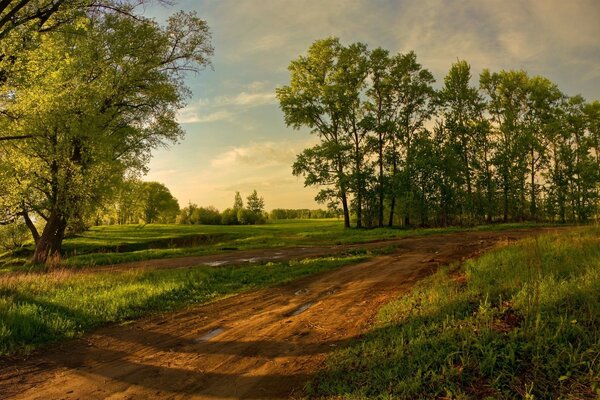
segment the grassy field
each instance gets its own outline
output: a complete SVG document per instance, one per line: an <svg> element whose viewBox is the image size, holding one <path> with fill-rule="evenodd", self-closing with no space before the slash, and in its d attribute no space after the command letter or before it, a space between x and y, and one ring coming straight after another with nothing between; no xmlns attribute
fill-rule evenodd
<svg viewBox="0 0 600 400"><path fill-rule="evenodd" d="M225 251L275 247L329 245L365 242L411 236L448 233L469 230L500 230L533 227L541 224L507 224L487 225L470 228L409 229L381 228L368 230L344 229L341 221L334 219L327 220L289 220L272 222L264 225L246 226L172 225L118 225L93 227L77 237L66 239L63 246L64 265L71 267L85 267L151 259L212 254ZM15 253L7 253L0 257L0 272L28 269L27 261L32 251L31 245Z"/></svg>
<svg viewBox="0 0 600 400"><path fill-rule="evenodd" d="M0 278L0 355L27 352L41 345L67 338L75 337L100 325L128 320L152 313L166 311L194 304L204 303L240 292L277 284L363 260L367 255L361 254L250 266L221 268L199 267L186 269L78 274L65 270L42 274L6 275Z"/></svg>
<svg viewBox="0 0 600 400"><path fill-rule="evenodd" d="M376 328L361 340L338 352L328 361L327 369L309 384L309 397L361 399L366 398L458 398L592 399L600 397L600 228L588 228L567 233L547 235L489 253L460 267L456 265L441 270L418 286L408 295L391 302L380 311Z"/></svg>

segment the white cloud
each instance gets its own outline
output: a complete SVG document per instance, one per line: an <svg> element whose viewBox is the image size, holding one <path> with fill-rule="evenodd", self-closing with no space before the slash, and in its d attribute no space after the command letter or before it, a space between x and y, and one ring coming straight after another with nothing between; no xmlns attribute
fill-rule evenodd
<svg viewBox="0 0 600 400"><path fill-rule="evenodd" d="M252 166L253 168L277 166L283 168L291 175L291 166L297 155L305 148L313 144L315 140L311 140L293 144L291 145L287 142L268 142L254 143L244 146L234 147L219 154L211 161L211 166L217 168L221 168L225 167L232 168Z"/></svg>
<svg viewBox="0 0 600 400"><path fill-rule="evenodd" d="M255 93L245 91L233 96L220 96L216 98L214 102L215 106L223 107L232 106L255 107L268 104L276 104L276 99L275 90Z"/></svg>
<svg viewBox="0 0 600 400"><path fill-rule="evenodd" d="M212 112L206 114L202 114L200 110L203 106L197 105L191 107L187 107L179 111L177 119L180 124L205 123L226 120L232 119L232 113L226 110L220 110Z"/></svg>

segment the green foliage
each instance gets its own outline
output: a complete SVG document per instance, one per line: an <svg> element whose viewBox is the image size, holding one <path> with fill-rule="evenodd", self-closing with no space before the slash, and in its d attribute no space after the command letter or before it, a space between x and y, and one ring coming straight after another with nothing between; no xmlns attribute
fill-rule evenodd
<svg viewBox="0 0 600 400"><path fill-rule="evenodd" d="M313 42L306 54L289 63L290 84L277 89L277 96L287 125L295 129L307 127L320 139L316 145L299 153L293 165L293 173L304 177L304 185L320 187L316 200L336 210L340 205L348 228L351 209L357 226L384 226L386 211L388 225L442 226L532 220L585 222L600 217L600 151L598 102L587 103L579 96L567 97L548 79L514 70L492 72L484 69L479 78L479 87L472 86L470 65L462 59L453 64L444 80L444 86L437 92L431 87L435 80L430 71L420 65L414 52L391 56L387 50L380 48L369 50L361 42L343 46L336 37Z"/></svg>
<svg viewBox="0 0 600 400"><path fill-rule="evenodd" d="M174 222L180 210L178 202L172 195L166 186L158 182L142 182L142 195L143 217L145 223L170 223Z"/></svg>
<svg viewBox="0 0 600 400"><path fill-rule="evenodd" d="M338 352L329 360L327 370L319 375L310 386L310 396L357 398L436 398L441 397L464 398L522 398L527 394L532 398L592 398L598 394L600 326L600 233L596 227L524 240L515 245L489 253L476 260L470 261L462 268L456 266L441 270L414 289L411 293L388 304L380 311L376 328L363 339ZM460 277L466 274L466 284Z"/></svg>
<svg viewBox="0 0 600 400"><path fill-rule="evenodd" d="M8 251L18 249L24 246L27 242L31 240L31 235L26 225L18 220L4 225L0 225L0 249L6 250Z"/></svg>
<svg viewBox="0 0 600 400"><path fill-rule="evenodd" d="M102 324L124 321L154 313L183 307L192 304L202 304L233 294L289 281L304 276L321 272L362 260L365 256L345 256L336 258L325 258L286 263L271 263L255 266L218 268L202 267L168 270L73 274L57 273L14 276L0 279L0 355L29 351L42 345L62 339L75 337Z"/></svg>
<svg viewBox="0 0 600 400"><path fill-rule="evenodd" d="M261 197L259 197L256 190L254 190L247 198L247 209L252 212L258 215L261 215L264 211L265 204L264 203L264 199Z"/></svg>
<svg viewBox="0 0 600 400"><path fill-rule="evenodd" d="M102 204L125 174L134 171L144 171L152 149L178 140L184 134L176 121L176 110L182 107L189 92L182 82L185 71L198 71L207 64L212 51L209 41L210 37L206 23L193 14L179 13L169 18L165 28L145 18L133 18L126 13L80 13L59 29L46 32L19 53L13 64L6 66L5 79L0 83L4 101L0 126L7 135L22 139L6 141L0 159L5 208L13 213L33 213L48 221L37 245L35 261L44 262L48 256L57 254L70 219L82 217L94 204Z"/></svg>

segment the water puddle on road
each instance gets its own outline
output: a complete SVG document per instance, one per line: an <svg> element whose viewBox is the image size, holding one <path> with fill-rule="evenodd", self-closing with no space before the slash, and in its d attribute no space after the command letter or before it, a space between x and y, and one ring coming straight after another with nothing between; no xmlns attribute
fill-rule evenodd
<svg viewBox="0 0 600 400"><path fill-rule="evenodd" d="M301 306L290 314L288 315L292 316L296 316L305 311L313 305L312 301Z"/></svg>
<svg viewBox="0 0 600 400"><path fill-rule="evenodd" d="M214 267L223 265L227 263L227 261L215 261L211 262L206 262L205 264L208 266Z"/></svg>
<svg viewBox="0 0 600 400"><path fill-rule="evenodd" d="M209 331L203 335L194 340L197 342L200 342L207 341L222 333L225 329L221 327L219 327Z"/></svg>

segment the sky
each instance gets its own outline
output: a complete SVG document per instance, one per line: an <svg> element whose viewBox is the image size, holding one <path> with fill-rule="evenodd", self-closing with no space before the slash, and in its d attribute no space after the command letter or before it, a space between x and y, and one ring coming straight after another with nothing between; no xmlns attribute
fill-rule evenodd
<svg viewBox="0 0 600 400"><path fill-rule="evenodd" d="M220 209L231 207L236 190L245 197L255 189L264 197L267 211L274 208L325 208L313 201L318 189L304 187L302 177L293 177L291 167L296 155L317 141L308 129L296 130L286 127L275 96L275 88L290 83L287 67L292 60L305 53L314 40L336 35L345 44L364 42L371 48L382 47L393 53L415 51L419 62L433 73L439 86L453 62L462 58L471 64L475 84L481 70L524 69L531 75L546 76L568 95L582 94L587 100L600 100L600 0L541 0L537 1L443 0L390 1L376 0L179 0L171 8L156 4L143 9L144 14L162 21L177 10L195 10L210 28L215 49L211 68L187 77L186 82L193 94L177 117L187 135L180 143L154 151L146 179L163 182L184 207L189 201L202 206L213 205Z"/></svg>

